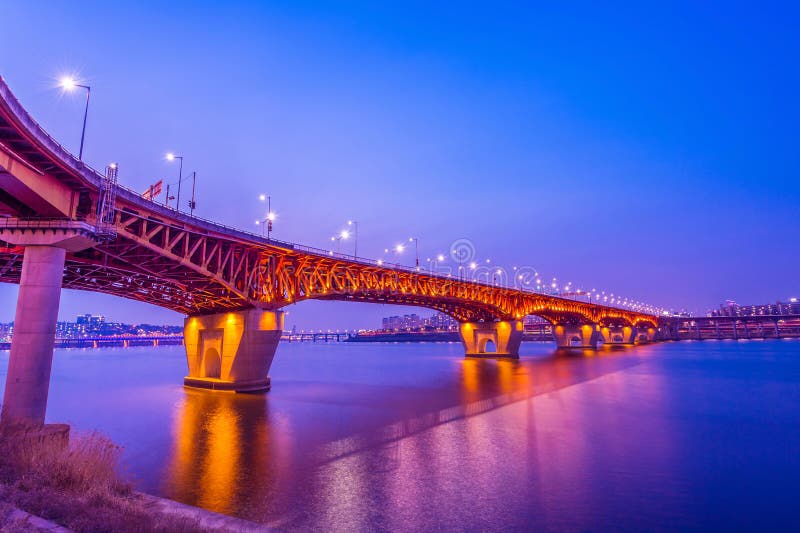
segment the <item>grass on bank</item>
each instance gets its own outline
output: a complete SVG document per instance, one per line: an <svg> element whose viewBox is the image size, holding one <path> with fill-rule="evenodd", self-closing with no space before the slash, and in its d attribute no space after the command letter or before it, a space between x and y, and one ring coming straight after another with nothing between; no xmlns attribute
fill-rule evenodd
<svg viewBox="0 0 800 533"><path fill-rule="evenodd" d="M131 485L119 476L121 448L99 433L77 434L71 435L67 446L57 439L38 439L29 437L30 431L24 427L0 432L0 501L17 507L29 513L52 521L78 532L193 532L206 530L194 519L159 512L147 507L146 503L135 493Z"/></svg>

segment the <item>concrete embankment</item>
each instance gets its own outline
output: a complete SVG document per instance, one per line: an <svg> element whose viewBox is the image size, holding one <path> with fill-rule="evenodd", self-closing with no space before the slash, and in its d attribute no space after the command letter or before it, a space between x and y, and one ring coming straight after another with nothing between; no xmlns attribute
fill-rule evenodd
<svg viewBox="0 0 800 533"><path fill-rule="evenodd" d="M249 533L254 532L268 532L272 530L257 523L195 507L171 500L144 493L137 493L146 507L156 513L176 515L194 520L202 527L211 530L216 530Z"/></svg>

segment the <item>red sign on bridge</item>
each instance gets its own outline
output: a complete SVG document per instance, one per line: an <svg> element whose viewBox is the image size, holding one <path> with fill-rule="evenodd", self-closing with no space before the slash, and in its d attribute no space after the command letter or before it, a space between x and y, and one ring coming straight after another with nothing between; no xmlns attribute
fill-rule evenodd
<svg viewBox="0 0 800 533"><path fill-rule="evenodd" d="M159 181L152 185L141 195L144 199L153 201L162 191L163 180L159 180Z"/></svg>

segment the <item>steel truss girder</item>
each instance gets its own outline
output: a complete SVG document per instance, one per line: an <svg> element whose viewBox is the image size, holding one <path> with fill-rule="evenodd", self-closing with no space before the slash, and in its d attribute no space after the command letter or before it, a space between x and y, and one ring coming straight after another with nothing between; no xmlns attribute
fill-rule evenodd
<svg viewBox="0 0 800 533"><path fill-rule="evenodd" d="M355 301L429 307L449 315L460 321L487 321L516 319L529 315L538 315L553 323L617 325L656 324L655 317L630 311L535 293L413 272L386 268L262 243L243 241L220 234L161 220L149 212L128 208L119 208L116 214L117 239L80 253L68 254L64 276L64 288L97 291L155 304L186 314L200 314L256 307L275 309L307 299ZM22 262L22 248L0 248L0 281L19 282Z"/></svg>

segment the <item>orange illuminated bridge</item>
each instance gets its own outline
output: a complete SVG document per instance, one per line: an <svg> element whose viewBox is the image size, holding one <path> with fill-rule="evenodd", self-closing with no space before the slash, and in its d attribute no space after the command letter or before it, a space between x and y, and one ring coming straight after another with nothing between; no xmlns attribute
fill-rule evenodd
<svg viewBox="0 0 800 533"><path fill-rule="evenodd" d="M650 314L388 266L272 240L181 213L145 198L117 183L115 164L100 173L76 159L46 133L21 106L0 77L0 281L21 284L2 417L43 421L61 287L101 292L165 307L185 314L185 340L189 386L241 391L269 389L269 369L283 329L283 307L308 299L423 306L457 318L466 354L499 356L517 357L523 331L522 317L535 314L551 322L558 347L595 347L598 339L623 344L655 340L657 317Z"/></svg>

